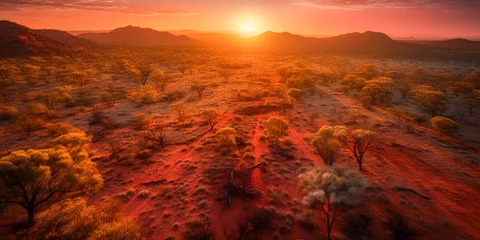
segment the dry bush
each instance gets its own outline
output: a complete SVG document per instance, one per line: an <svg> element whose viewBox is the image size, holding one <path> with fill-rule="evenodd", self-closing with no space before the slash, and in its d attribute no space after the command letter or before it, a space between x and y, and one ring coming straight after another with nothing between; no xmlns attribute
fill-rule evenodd
<svg viewBox="0 0 480 240"><path fill-rule="evenodd" d="M20 131L25 133L28 138L32 132L38 130L43 127L46 123L42 118L31 116L22 116L17 119L15 125L16 125L16 129Z"/></svg>
<svg viewBox="0 0 480 240"><path fill-rule="evenodd" d="M149 84L145 85L141 85L138 89L128 91L128 99L137 103L141 106L144 104L151 104L156 103L159 95L153 86Z"/></svg>
<svg viewBox="0 0 480 240"><path fill-rule="evenodd" d="M194 221L190 221L192 222L187 222L186 225L187 230L183 233L183 236L185 240L215 240L213 232L209 229L211 225L206 222Z"/></svg>
<svg viewBox="0 0 480 240"><path fill-rule="evenodd" d="M367 238L369 238L371 235L369 228L370 225L373 219L374 218L369 215L364 213L354 213L347 216L345 225L343 227L343 232L344 234L352 239Z"/></svg>
<svg viewBox="0 0 480 240"><path fill-rule="evenodd" d="M224 147L232 147L236 146L236 133L235 129L227 127L226 127L217 131L216 135L219 146Z"/></svg>
<svg viewBox="0 0 480 240"><path fill-rule="evenodd" d="M0 120L8 120L14 118L18 115L18 111L16 107L12 106L4 105L0 105Z"/></svg>
<svg viewBox="0 0 480 240"><path fill-rule="evenodd" d="M256 90L246 89L241 89L237 91L237 99L240 101L251 101L258 100L269 95L269 91L267 90L260 91Z"/></svg>
<svg viewBox="0 0 480 240"><path fill-rule="evenodd" d="M265 132L264 132L267 137L275 144L277 144L280 138L285 136L288 135L288 130L289 124L287 120L282 117L278 116L271 116L264 122Z"/></svg>
<svg viewBox="0 0 480 240"><path fill-rule="evenodd" d="M218 122L219 113L216 109L212 108L210 108L208 109L202 110L201 115L202 119L206 122L207 122L210 127L210 129L211 131Z"/></svg>
<svg viewBox="0 0 480 240"><path fill-rule="evenodd" d="M121 152L124 150L125 150L124 145L124 143L114 138L108 138L106 141L106 150L108 151L110 159L115 157Z"/></svg>
<svg viewBox="0 0 480 240"><path fill-rule="evenodd" d="M385 219L383 222L384 226L390 231L391 235L394 240L408 240L413 238L416 236L420 235L419 231L417 229L410 226L410 221L404 216L401 213L397 212L390 212L392 213L385 214Z"/></svg>
<svg viewBox="0 0 480 240"><path fill-rule="evenodd" d="M167 92L165 97L169 102L173 102L177 100L181 99L185 96L185 92L180 90L175 90L173 91Z"/></svg>
<svg viewBox="0 0 480 240"><path fill-rule="evenodd" d="M31 102L26 105L27 114L31 115L40 116L44 116L47 114L48 110L47 106L46 106L43 104L36 102Z"/></svg>
<svg viewBox="0 0 480 240"><path fill-rule="evenodd" d="M199 97L199 99L201 99L203 95L203 94L206 89L208 85L207 84L193 83L191 86L191 90L197 93Z"/></svg>
<svg viewBox="0 0 480 240"><path fill-rule="evenodd" d="M120 124L112 118L109 117L105 115L105 113L101 111L95 110L92 114L91 119L89 124L92 125L94 125L101 124L105 129L112 130L117 128L120 127Z"/></svg>
<svg viewBox="0 0 480 240"><path fill-rule="evenodd" d="M150 142L154 142L159 145L163 148L164 147L168 144L168 140L167 129L165 125L161 123L154 127L151 127L141 133L141 135L147 144Z"/></svg>
<svg viewBox="0 0 480 240"><path fill-rule="evenodd" d="M88 206L85 200L81 199L70 200L70 199L56 204L39 214L39 224L28 230L26 239L64 239L79 240L83 239L96 240L125 240L130 239L135 240L139 240L143 239L140 229L132 220L119 218L120 207L108 203L98 206L92 205Z"/></svg>
<svg viewBox="0 0 480 240"><path fill-rule="evenodd" d="M188 109L185 105L181 104L177 104L172 106L173 108L176 120L177 120L182 126L186 124L184 123L192 116L188 113Z"/></svg>
<svg viewBox="0 0 480 240"><path fill-rule="evenodd" d="M298 100L299 99L303 96L303 94L302 90L295 88L290 88L287 93L288 96Z"/></svg>
<svg viewBox="0 0 480 240"><path fill-rule="evenodd" d="M103 93L102 91L101 97L102 101L105 105L109 107L113 107L115 105L116 101L115 97L112 93L105 91Z"/></svg>
<svg viewBox="0 0 480 240"><path fill-rule="evenodd" d="M137 129L146 129L153 121L153 115L149 114L138 113L133 116L133 118L136 130Z"/></svg>
<svg viewBox="0 0 480 240"><path fill-rule="evenodd" d="M60 123L48 124L47 123L46 127L50 135L56 136L60 136L66 134L74 132L82 132L82 130L78 128L74 127L70 124L65 122L58 122Z"/></svg>
<svg viewBox="0 0 480 240"><path fill-rule="evenodd" d="M460 129L460 125L458 123L451 119L443 117L435 117L431 119L432 128L437 131L441 133L442 135L444 134L449 135L453 135Z"/></svg>

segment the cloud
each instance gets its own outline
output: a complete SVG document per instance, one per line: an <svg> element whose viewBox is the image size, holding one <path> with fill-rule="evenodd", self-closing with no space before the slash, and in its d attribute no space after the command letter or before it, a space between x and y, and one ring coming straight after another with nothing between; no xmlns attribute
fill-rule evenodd
<svg viewBox="0 0 480 240"><path fill-rule="evenodd" d="M298 6L315 8L322 9L349 10L360 10L384 8L397 9L404 8L434 7L453 10L458 9L470 8L475 6L480 7L480 0L295 0L290 4Z"/></svg>
<svg viewBox="0 0 480 240"><path fill-rule="evenodd" d="M201 14L196 12L157 9L153 6L142 6L144 7L137 6L126 0L0 0L0 11L16 11L39 10L73 10L94 11L118 13L137 15L155 15L178 16L187 16Z"/></svg>

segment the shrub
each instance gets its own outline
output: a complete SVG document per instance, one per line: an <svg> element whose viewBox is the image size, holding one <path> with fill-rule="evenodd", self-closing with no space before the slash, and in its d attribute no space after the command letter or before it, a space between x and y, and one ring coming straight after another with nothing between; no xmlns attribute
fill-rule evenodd
<svg viewBox="0 0 480 240"><path fill-rule="evenodd" d="M190 222L186 223L187 230L183 234L185 240L213 240L215 239L213 233L209 228L209 224L204 222L194 221Z"/></svg>
<svg viewBox="0 0 480 240"><path fill-rule="evenodd" d="M341 126L337 126L333 127L326 125L321 127L318 132L314 134L311 138L311 145L316 149L317 153L321 156L324 161L326 165L332 166L336 159L336 155L340 147L340 143L337 138L337 134L344 131L345 127Z"/></svg>
<svg viewBox="0 0 480 240"><path fill-rule="evenodd" d="M166 97L165 98L170 102L171 102L181 99L185 96L185 92L180 90L176 90L174 91L173 91L166 93Z"/></svg>
<svg viewBox="0 0 480 240"><path fill-rule="evenodd" d="M295 88L290 88L287 93L287 95L295 99L299 99L301 98L303 94L302 90Z"/></svg>
<svg viewBox="0 0 480 240"><path fill-rule="evenodd" d="M385 215L385 220L383 221L383 225L390 231L391 235L394 240L408 240L413 238L414 237L419 235L419 231L416 229L410 226L410 223L408 219L404 217L401 213L397 212L392 212Z"/></svg>
<svg viewBox="0 0 480 240"><path fill-rule="evenodd" d="M120 207L118 204L111 204L112 201L99 206L91 205L89 207L84 199L77 199L73 200L69 199L53 205L39 214L39 224L29 230L26 239L64 239L79 240L83 239L96 240L128 240L126 239L138 240L142 239L140 228L132 221L128 219L121 219L119 215Z"/></svg>
<svg viewBox="0 0 480 240"><path fill-rule="evenodd" d="M271 139L272 142L277 143L280 138L284 136L288 135L288 130L289 124L287 120L281 117L277 116L273 116L268 118L269 119L264 122L265 132L266 136Z"/></svg>
<svg viewBox="0 0 480 240"><path fill-rule="evenodd" d="M152 85L148 84L147 85L143 85L138 88L139 89L128 91L128 99L138 103L141 107L144 104L152 104L156 102L158 98L158 94L154 87Z"/></svg>
<svg viewBox="0 0 480 240"><path fill-rule="evenodd" d="M370 225L373 219L370 215L362 213L353 213L355 214L351 214L346 217L346 222L343 228L343 230L344 234L352 239L357 239L361 237L370 237L371 235L369 228Z"/></svg>
<svg viewBox="0 0 480 240"><path fill-rule="evenodd" d="M18 115L18 111L16 107L12 106L2 105L0 105L0 120L8 120L13 118L17 116Z"/></svg>
<svg viewBox="0 0 480 240"><path fill-rule="evenodd" d="M210 128L211 131L217 123L218 121L219 113L216 109L212 108L208 109L206 109L201 112L202 119L209 124Z"/></svg>
<svg viewBox="0 0 480 240"><path fill-rule="evenodd" d="M205 84L193 83L191 86L191 90L196 92L198 95L200 100L202 98L203 94L207 87L207 84Z"/></svg>
<svg viewBox="0 0 480 240"><path fill-rule="evenodd" d="M16 128L20 131L24 132L28 138L30 136L31 132L35 131L41 128L46 124L44 120L38 117L34 117L24 116L19 118L16 123Z"/></svg>
<svg viewBox="0 0 480 240"><path fill-rule="evenodd" d="M61 123L47 124L46 127L50 135L58 136L66 134L73 132L82 132L81 130L72 126L71 124L63 122L59 122Z"/></svg>
<svg viewBox="0 0 480 240"><path fill-rule="evenodd" d="M101 95L102 101L105 105L109 107L113 107L114 106L116 101L114 95L109 92L103 92Z"/></svg>
<svg viewBox="0 0 480 240"><path fill-rule="evenodd" d="M216 135L218 143L221 147L231 147L236 146L236 133L235 129L227 127L226 127L217 131Z"/></svg>
<svg viewBox="0 0 480 240"><path fill-rule="evenodd" d="M443 135L443 134L452 135L456 133L460 128L460 125L456 122L448 118L442 117L435 117L431 119L431 122L433 129L439 132Z"/></svg>
<svg viewBox="0 0 480 240"><path fill-rule="evenodd" d="M144 129L149 125L151 124L153 120L153 116L149 114L143 114L142 113L134 115L133 119L135 124L135 128L138 129Z"/></svg>
<svg viewBox="0 0 480 240"><path fill-rule="evenodd" d="M26 109L27 107L27 113L30 115L43 116L47 114L48 110L48 108L43 104L35 102L30 102L32 103L27 104Z"/></svg>
<svg viewBox="0 0 480 240"><path fill-rule="evenodd" d="M176 121L177 120L182 126L186 124L185 123L190 117L190 115L186 106L182 104L175 104L177 105L173 105L173 109L175 114Z"/></svg>

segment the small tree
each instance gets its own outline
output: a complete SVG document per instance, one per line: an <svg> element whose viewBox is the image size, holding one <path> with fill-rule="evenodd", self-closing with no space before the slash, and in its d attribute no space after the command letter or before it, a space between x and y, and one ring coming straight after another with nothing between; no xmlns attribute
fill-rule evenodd
<svg viewBox="0 0 480 240"><path fill-rule="evenodd" d="M432 128L442 134L452 135L456 133L459 130L460 126L458 123L451 119L443 117L435 117L431 119Z"/></svg>
<svg viewBox="0 0 480 240"><path fill-rule="evenodd" d="M265 132L266 136L275 144L277 144L279 139L284 136L288 135L288 130L289 124L287 120L281 117L277 116L270 116L267 121L264 122Z"/></svg>
<svg viewBox="0 0 480 240"><path fill-rule="evenodd" d="M209 124L210 128L211 131L218 122L219 113L216 109L212 108L208 108L210 109L206 109L201 112L202 119Z"/></svg>
<svg viewBox="0 0 480 240"><path fill-rule="evenodd" d="M149 128L143 132L142 133L143 138L148 142L149 141L155 142L159 144L162 148L166 146L168 143L167 134L167 130L166 126L162 123L161 123L157 125L157 126Z"/></svg>
<svg viewBox="0 0 480 240"><path fill-rule="evenodd" d="M142 86L147 84L148 81L150 76L153 72L154 70L152 66L147 64L145 65L141 65L136 67L137 70L138 68L137 80Z"/></svg>
<svg viewBox="0 0 480 240"><path fill-rule="evenodd" d="M143 85L138 88L139 89L128 91L128 98L133 101L138 103L140 107L141 106L145 104L151 104L156 102L159 96L157 92L153 86L149 84L145 85Z"/></svg>
<svg viewBox="0 0 480 240"><path fill-rule="evenodd" d="M374 142L375 140L375 134L368 130L358 129L350 133L345 132L347 131L342 131L337 133L337 137L343 145L347 147L353 154L357 162L360 171L363 171L362 165L364 159L364 155Z"/></svg>
<svg viewBox="0 0 480 240"><path fill-rule="evenodd" d="M430 112L431 117L435 117L438 113L440 111L444 111L447 109L445 103L447 99L446 95L441 92L435 91L434 92L430 86L423 85L418 86L409 93L414 94L417 99L428 112L429 114Z"/></svg>
<svg viewBox="0 0 480 240"><path fill-rule="evenodd" d="M321 156L324 161L326 165L332 166L336 159L336 155L340 147L340 143L337 138L336 134L346 129L342 126L337 126L333 127L325 125L316 133L311 137L311 145L316 149L317 153Z"/></svg>
<svg viewBox="0 0 480 240"><path fill-rule="evenodd" d="M185 123L190 117L190 115L186 106L182 104L177 104L173 106L173 108L175 113L175 117L176 119L182 126L186 124Z"/></svg>
<svg viewBox="0 0 480 240"><path fill-rule="evenodd" d="M227 127L226 127L217 131L216 135L217 139L218 142L221 147L231 147L236 146L236 133L235 129Z"/></svg>
<svg viewBox="0 0 480 240"><path fill-rule="evenodd" d="M401 213L396 212L392 212L384 215L386 219L383 222L383 224L391 233L393 239L396 240L407 240L411 239L416 236L420 235L417 229L414 228L410 226L410 223L408 219L404 217Z"/></svg>
<svg viewBox="0 0 480 240"><path fill-rule="evenodd" d="M197 93L199 97L199 99L201 99L205 90L206 90L207 86L206 84L193 83L191 86L191 90L197 92Z"/></svg>
<svg viewBox="0 0 480 240"><path fill-rule="evenodd" d="M30 116L21 116L16 122L16 128L20 131L21 131L25 133L27 137L29 137L31 133L39 129L45 125L46 124L44 120L42 118Z"/></svg>
<svg viewBox="0 0 480 240"><path fill-rule="evenodd" d="M16 204L27 210L28 214L28 221L30 224L34 223L36 209L41 205L54 197L58 197L66 193L82 190L87 191L96 191L102 186L103 182L101 174L97 171L96 164L88 157L88 145L85 141L86 135L79 133L73 133L61 136L53 141L55 147L41 150L33 149L16 151L0 159L0 202L8 204Z"/></svg>
<svg viewBox="0 0 480 240"><path fill-rule="evenodd" d="M303 201L305 205L309 206L315 209L320 208L326 217L327 223L327 227L328 239L331 240L331 232L335 222L337 210L342 206L354 206L359 202L368 184L367 180L357 171L345 167L335 166L317 166L299 176L303 187L307 195L305 196Z"/></svg>
<svg viewBox="0 0 480 240"><path fill-rule="evenodd" d="M165 89L166 85L166 77L162 70L156 69L154 69L150 76L151 81L158 89L159 87L162 92Z"/></svg>

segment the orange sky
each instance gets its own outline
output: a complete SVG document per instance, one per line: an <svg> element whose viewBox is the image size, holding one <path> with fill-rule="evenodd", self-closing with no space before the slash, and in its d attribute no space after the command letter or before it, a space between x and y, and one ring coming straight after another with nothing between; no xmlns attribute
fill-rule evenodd
<svg viewBox="0 0 480 240"><path fill-rule="evenodd" d="M436 35L448 37L456 37L480 35L480 0L331 0L198 0L194 1L180 0L0 0L0 18L17 22L32 28L52 28L64 30L105 30L130 25L166 30L192 29L213 31L222 30L240 30L245 25L250 25L258 32L270 30L305 34L332 35L356 31L380 31L391 35L414 34Z"/></svg>

